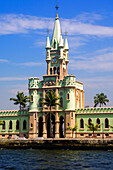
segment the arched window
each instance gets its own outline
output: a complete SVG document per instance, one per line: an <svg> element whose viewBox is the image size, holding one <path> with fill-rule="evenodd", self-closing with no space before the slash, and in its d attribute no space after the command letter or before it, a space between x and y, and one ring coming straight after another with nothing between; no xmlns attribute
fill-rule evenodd
<svg viewBox="0 0 113 170"><path fill-rule="evenodd" d="M60 68L58 66L57 70L57 74L60 75Z"/></svg>
<svg viewBox="0 0 113 170"><path fill-rule="evenodd" d="M56 67L54 67L54 74L56 74Z"/></svg>
<svg viewBox="0 0 113 170"><path fill-rule="evenodd" d="M23 130L26 130L27 128L27 123L25 119L23 122Z"/></svg>
<svg viewBox="0 0 113 170"><path fill-rule="evenodd" d="M17 120L16 123L16 130L19 130L19 120Z"/></svg>
<svg viewBox="0 0 113 170"><path fill-rule="evenodd" d="M4 124L2 126L2 130L5 130L5 121L3 121Z"/></svg>
<svg viewBox="0 0 113 170"><path fill-rule="evenodd" d="M31 95L31 101L29 102L33 102L33 95Z"/></svg>
<svg viewBox="0 0 113 170"><path fill-rule="evenodd" d="M80 128L84 128L84 120L82 118L80 121Z"/></svg>
<svg viewBox="0 0 113 170"><path fill-rule="evenodd" d="M67 100L71 99L69 97L69 93L67 93Z"/></svg>
<svg viewBox="0 0 113 170"><path fill-rule="evenodd" d="M107 117L105 120L105 128L109 128L109 121Z"/></svg>
<svg viewBox="0 0 113 170"><path fill-rule="evenodd" d="M60 101L60 107L63 107L63 98L61 96Z"/></svg>
<svg viewBox="0 0 113 170"><path fill-rule="evenodd" d="M91 125L92 120L89 118L88 121L88 125Z"/></svg>
<svg viewBox="0 0 113 170"><path fill-rule="evenodd" d="M39 102L39 107L42 107L42 99L40 97Z"/></svg>
<svg viewBox="0 0 113 170"><path fill-rule="evenodd" d="M50 74L52 74L52 68L50 68Z"/></svg>
<svg viewBox="0 0 113 170"><path fill-rule="evenodd" d="M12 130L12 121L10 119L9 124L9 129Z"/></svg>
<svg viewBox="0 0 113 170"><path fill-rule="evenodd" d="M100 124L100 119L98 117L96 122L98 123L96 124ZM99 127L100 129L100 126Z"/></svg>

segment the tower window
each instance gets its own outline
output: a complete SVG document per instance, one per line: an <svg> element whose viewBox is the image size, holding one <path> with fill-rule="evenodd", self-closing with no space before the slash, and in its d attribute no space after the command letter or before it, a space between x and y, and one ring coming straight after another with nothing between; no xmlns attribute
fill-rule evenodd
<svg viewBox="0 0 113 170"><path fill-rule="evenodd" d="M33 102L33 95L31 95L31 99L30 102Z"/></svg>
<svg viewBox="0 0 113 170"><path fill-rule="evenodd" d="M16 130L19 130L19 120L17 120L16 123Z"/></svg>
<svg viewBox="0 0 113 170"><path fill-rule="evenodd" d="M52 68L50 68L50 74L52 74Z"/></svg>
<svg viewBox="0 0 113 170"><path fill-rule="evenodd" d="M54 74L56 74L56 67L54 67Z"/></svg>
<svg viewBox="0 0 113 170"><path fill-rule="evenodd" d="M60 107L63 107L63 98L61 96L60 101Z"/></svg>
<svg viewBox="0 0 113 170"><path fill-rule="evenodd" d="M69 93L67 93L67 100L71 99L70 98Z"/></svg>
<svg viewBox="0 0 113 170"><path fill-rule="evenodd" d="M40 97L39 102L39 107L42 107L42 99Z"/></svg>

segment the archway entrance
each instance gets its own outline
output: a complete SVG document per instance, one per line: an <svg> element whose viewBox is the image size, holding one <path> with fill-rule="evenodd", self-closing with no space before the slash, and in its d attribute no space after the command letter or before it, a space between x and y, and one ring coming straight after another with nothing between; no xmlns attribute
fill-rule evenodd
<svg viewBox="0 0 113 170"><path fill-rule="evenodd" d="M51 135L50 132L50 112L47 117L47 138L54 137L55 137L55 117L52 113L51 116Z"/></svg>
<svg viewBox="0 0 113 170"><path fill-rule="evenodd" d="M64 138L64 119L62 115L60 118L60 126L59 124L60 128L59 126L59 132L60 138Z"/></svg>
<svg viewBox="0 0 113 170"><path fill-rule="evenodd" d="M43 118L41 116L39 119L39 135L37 136L42 137L43 137Z"/></svg>

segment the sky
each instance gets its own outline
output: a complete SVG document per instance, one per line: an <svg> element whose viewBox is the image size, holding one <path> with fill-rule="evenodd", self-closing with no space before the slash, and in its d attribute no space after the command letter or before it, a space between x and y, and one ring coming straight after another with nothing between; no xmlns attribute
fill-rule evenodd
<svg viewBox="0 0 113 170"><path fill-rule="evenodd" d="M45 47L46 43L47 29L50 28L50 38L52 37L52 33L56 14L56 0L42 0L44 1L36 0L0 0L0 110L9 110L18 109L18 106L14 106L13 102L9 101L10 97L16 97L17 91L24 91L24 93L28 95L28 77L39 77L42 81L42 75L46 75L46 54ZM113 107L113 0L57 0L58 2L59 10L58 10L62 31L63 37L65 36L65 32L68 32L69 54L68 74L72 74L76 76L76 80L83 82L84 86L85 96L85 106L93 107L94 103L94 96L98 93L102 92L107 95L107 97L110 101L107 105L107 107Z"/></svg>

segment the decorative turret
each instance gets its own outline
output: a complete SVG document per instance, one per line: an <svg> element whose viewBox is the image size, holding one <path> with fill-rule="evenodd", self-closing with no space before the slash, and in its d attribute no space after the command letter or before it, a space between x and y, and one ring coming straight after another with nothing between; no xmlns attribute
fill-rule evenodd
<svg viewBox="0 0 113 170"><path fill-rule="evenodd" d="M68 51L69 49L67 38L67 33L66 31L65 42L64 49Z"/></svg>
<svg viewBox="0 0 113 170"><path fill-rule="evenodd" d="M50 49L51 47L50 46L49 33L49 28L47 31L47 40L46 45L46 49Z"/></svg>

